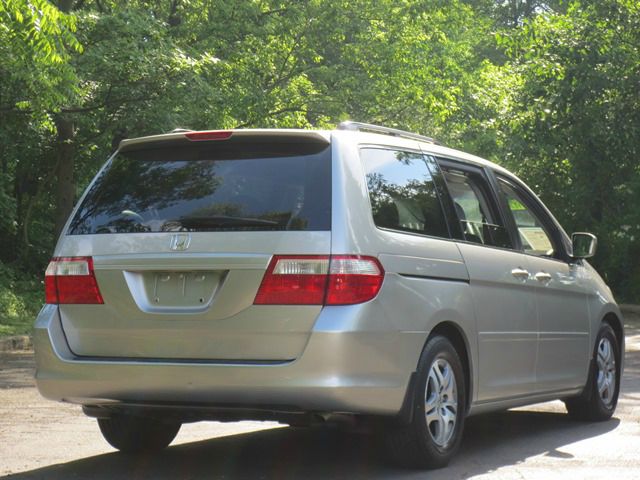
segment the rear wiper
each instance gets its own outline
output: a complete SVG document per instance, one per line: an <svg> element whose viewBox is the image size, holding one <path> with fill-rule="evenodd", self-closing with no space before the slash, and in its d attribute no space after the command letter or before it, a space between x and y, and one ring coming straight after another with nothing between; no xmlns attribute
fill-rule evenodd
<svg viewBox="0 0 640 480"><path fill-rule="evenodd" d="M202 228L214 228L235 227L272 226L279 226L279 222L257 218L224 216L218 216L196 217L182 217L178 219L168 220L163 224L161 230L166 231L179 230L183 228L187 230Z"/></svg>

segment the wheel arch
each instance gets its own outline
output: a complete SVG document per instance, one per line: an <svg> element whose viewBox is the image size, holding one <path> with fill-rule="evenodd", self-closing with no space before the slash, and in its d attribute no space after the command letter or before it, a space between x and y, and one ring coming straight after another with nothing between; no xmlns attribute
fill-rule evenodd
<svg viewBox="0 0 640 480"><path fill-rule="evenodd" d="M610 325L616 335L616 338L620 347L622 347L624 339L624 330L622 322L618 315L613 312L607 312L604 316L601 323L606 323ZM622 352L622 348L619 350Z"/></svg>
<svg viewBox="0 0 640 480"><path fill-rule="evenodd" d="M474 385L473 376L473 367L470 347L468 338L461 327L455 322L446 320L438 322L429 332L422 349L421 354L429 340L437 335L441 335L449 340L460 357L465 378L466 403L465 408L465 416L469 412L472 400L472 389ZM411 375L403 404L399 413L396 418L401 424L410 424L413 418L415 404L414 401L414 390L416 386L416 373L418 365L418 360L416 363L416 369Z"/></svg>
<svg viewBox="0 0 640 480"><path fill-rule="evenodd" d="M471 404L473 384L473 370L472 359L470 353L470 348L468 339L461 327L453 321L444 321L437 324L431 331L426 341L436 335L441 335L448 339L453 345L461 360L465 378L466 403L465 408L465 413L468 413Z"/></svg>
<svg viewBox="0 0 640 480"><path fill-rule="evenodd" d="M621 379L623 371L624 363L625 341L624 332L624 328L623 323L621 317L614 312L610 311L603 316L601 323L608 324L613 330L615 334L618 345L619 353L619 359L618 359L620 366L618 373Z"/></svg>

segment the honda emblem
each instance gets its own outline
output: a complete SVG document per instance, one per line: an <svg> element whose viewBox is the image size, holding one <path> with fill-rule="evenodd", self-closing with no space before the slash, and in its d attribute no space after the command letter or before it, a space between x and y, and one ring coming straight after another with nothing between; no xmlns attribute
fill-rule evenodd
<svg viewBox="0 0 640 480"><path fill-rule="evenodd" d="M186 233L179 233L181 234L176 234L171 237L170 245L170 249L174 251L184 251L188 249L190 245L191 239L190 234Z"/></svg>

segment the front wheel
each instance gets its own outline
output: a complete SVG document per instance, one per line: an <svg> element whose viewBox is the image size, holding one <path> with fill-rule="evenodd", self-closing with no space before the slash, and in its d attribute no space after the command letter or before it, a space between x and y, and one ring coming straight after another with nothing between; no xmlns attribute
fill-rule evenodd
<svg viewBox="0 0 640 480"><path fill-rule="evenodd" d="M619 346L614 332L610 325L603 323L596 338L595 349L589 375L588 382L582 395L578 397L565 399L565 404L570 417L580 420L593 421L603 421L609 419L613 414L617 405L620 383L620 355Z"/></svg>
<svg viewBox="0 0 640 480"><path fill-rule="evenodd" d="M458 354L449 340L445 337L437 335L429 339L422 353L417 370L417 379L414 391L412 420L409 424L391 427L387 433L385 441L393 460L401 465L414 468L440 468L446 466L459 447L462 436L465 417L466 394L463 368Z"/></svg>
<svg viewBox="0 0 640 480"><path fill-rule="evenodd" d="M115 414L108 418L99 418L98 422L101 432L108 443L122 452L131 453L158 451L167 447L174 440L182 424L175 421L123 414Z"/></svg>

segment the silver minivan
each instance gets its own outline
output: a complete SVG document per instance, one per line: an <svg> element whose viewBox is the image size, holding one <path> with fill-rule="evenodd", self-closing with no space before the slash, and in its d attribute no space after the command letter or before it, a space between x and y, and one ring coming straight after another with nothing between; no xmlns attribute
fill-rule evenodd
<svg viewBox="0 0 640 480"><path fill-rule="evenodd" d="M480 158L445 147L427 137L373 125L345 122L333 131L287 130L175 131L169 134L124 140L84 193L62 233L45 276L46 303L34 324L38 390L47 398L81 405L86 414L96 418L106 440L118 450L133 452L165 448L184 422L206 420L272 419L293 425L344 419L375 424L392 458L403 465L432 468L446 465L459 446L466 416L560 398L572 417L592 421L608 419L615 411L623 365L624 337L622 316L609 288L585 259L595 254L596 238L586 233L567 234L531 190L507 170Z"/></svg>

